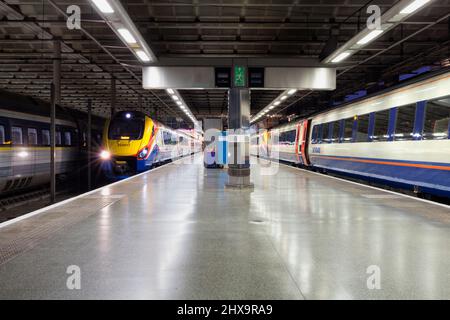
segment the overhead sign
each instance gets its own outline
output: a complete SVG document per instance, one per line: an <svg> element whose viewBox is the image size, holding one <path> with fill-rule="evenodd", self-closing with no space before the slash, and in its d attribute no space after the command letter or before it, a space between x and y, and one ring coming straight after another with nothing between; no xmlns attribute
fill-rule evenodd
<svg viewBox="0 0 450 320"><path fill-rule="evenodd" d="M248 68L248 79L249 87L254 88L264 88L264 68L262 67L251 67L253 68Z"/></svg>
<svg viewBox="0 0 450 320"><path fill-rule="evenodd" d="M245 87L246 85L246 76L245 67L243 66L234 66L234 86L237 87Z"/></svg>
<svg viewBox="0 0 450 320"><path fill-rule="evenodd" d="M143 89L212 89L217 88L246 87L258 89L289 90L287 89L333 90L336 88L336 68L306 67L248 67L236 65L232 68L228 67L198 66L194 67L151 66L147 67L143 67Z"/></svg>
<svg viewBox="0 0 450 320"><path fill-rule="evenodd" d="M221 68L220 66L219 68L215 68L215 86L219 88L227 88L231 87L231 68L227 67Z"/></svg>

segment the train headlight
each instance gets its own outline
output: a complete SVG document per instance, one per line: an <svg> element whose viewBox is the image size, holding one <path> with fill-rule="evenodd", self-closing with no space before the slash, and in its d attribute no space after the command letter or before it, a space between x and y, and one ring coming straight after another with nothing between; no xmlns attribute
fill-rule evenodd
<svg viewBox="0 0 450 320"><path fill-rule="evenodd" d="M147 156L148 152L148 148L147 147L143 149L139 152L138 157L139 159L143 159Z"/></svg>
<svg viewBox="0 0 450 320"><path fill-rule="evenodd" d="M111 158L111 154L110 152L106 150L102 150L100 154L100 158L103 160L109 160Z"/></svg>

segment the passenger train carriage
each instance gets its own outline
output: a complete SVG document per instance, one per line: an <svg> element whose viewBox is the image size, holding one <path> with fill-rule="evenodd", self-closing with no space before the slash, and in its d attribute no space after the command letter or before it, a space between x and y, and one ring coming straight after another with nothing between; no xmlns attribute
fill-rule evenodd
<svg viewBox="0 0 450 320"><path fill-rule="evenodd" d="M106 169L111 175L116 176L126 175L147 170L156 164L166 161L171 160L197 152L201 151L201 143L200 136L193 130L174 130L155 121L143 113L136 111L122 111L115 114L105 127L103 137L103 145L104 149L101 153L101 158L105 161Z"/></svg>
<svg viewBox="0 0 450 320"><path fill-rule="evenodd" d="M39 186L50 182L50 109L49 105L34 99L2 91L0 95L0 196L4 196L21 190ZM86 135L87 129L85 124L86 114L79 111L64 108L57 106L56 113L56 149L55 153L56 169L56 175L60 177L72 173L79 173L80 161L86 160ZM103 123L102 119L98 117L93 117L93 146L99 145Z"/></svg>
<svg viewBox="0 0 450 320"><path fill-rule="evenodd" d="M324 113L270 130L268 134L272 137L278 135L278 143L264 147L273 151L270 155L292 163L353 176L358 178L445 197L450 197L450 73L446 72L395 88L357 102L351 103ZM259 145L259 154L264 156ZM253 155L257 150L252 146Z"/></svg>

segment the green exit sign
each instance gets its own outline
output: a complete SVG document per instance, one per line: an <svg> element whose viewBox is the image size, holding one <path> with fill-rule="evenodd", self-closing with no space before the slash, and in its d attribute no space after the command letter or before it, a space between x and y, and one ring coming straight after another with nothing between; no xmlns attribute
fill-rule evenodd
<svg viewBox="0 0 450 320"><path fill-rule="evenodd" d="M237 87L245 87L246 85L246 74L245 67L241 66L235 66L234 69L234 86Z"/></svg>

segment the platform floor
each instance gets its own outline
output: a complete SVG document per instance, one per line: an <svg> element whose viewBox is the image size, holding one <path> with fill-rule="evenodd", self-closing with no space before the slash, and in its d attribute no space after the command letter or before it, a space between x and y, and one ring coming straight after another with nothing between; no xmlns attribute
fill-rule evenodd
<svg viewBox="0 0 450 320"><path fill-rule="evenodd" d="M262 176L260 166L253 166L252 178L254 190L235 191L223 188L228 178L225 170L204 169L202 165L175 163L108 187L15 223L0 228L0 299L22 298L29 299L75 299L86 298L117 299L432 299L450 299L450 209L281 165L276 176ZM77 265L81 271L81 290L67 289L67 267ZM371 265L379 266L381 289L368 290L366 270Z"/></svg>

